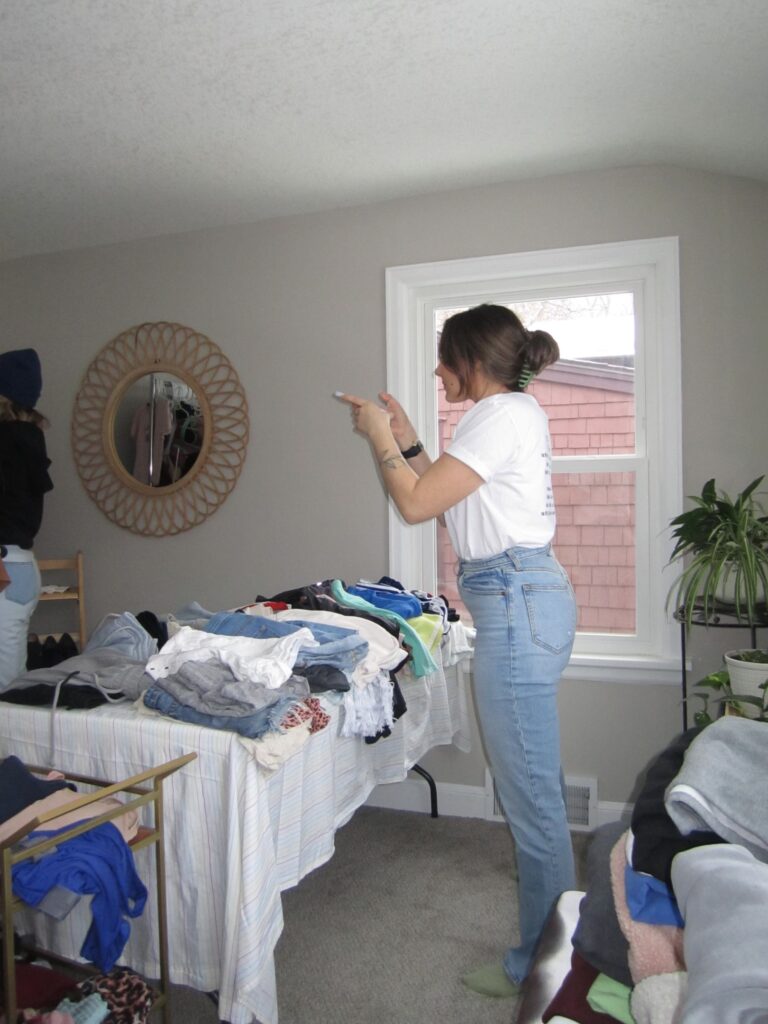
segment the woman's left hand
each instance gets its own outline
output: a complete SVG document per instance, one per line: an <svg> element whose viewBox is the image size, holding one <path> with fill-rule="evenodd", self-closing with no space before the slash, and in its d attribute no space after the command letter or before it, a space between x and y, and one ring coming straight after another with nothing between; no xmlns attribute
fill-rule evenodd
<svg viewBox="0 0 768 1024"><path fill-rule="evenodd" d="M390 429L391 412L374 402L351 395L343 393L337 395L340 401L347 403L351 408L352 418L355 429L359 432L370 438L383 428Z"/></svg>

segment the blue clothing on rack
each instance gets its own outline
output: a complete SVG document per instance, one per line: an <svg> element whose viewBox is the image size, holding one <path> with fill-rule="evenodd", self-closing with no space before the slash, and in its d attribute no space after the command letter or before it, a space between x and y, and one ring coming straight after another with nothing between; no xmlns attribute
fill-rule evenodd
<svg viewBox="0 0 768 1024"><path fill-rule="evenodd" d="M125 917L136 918L142 914L147 898L147 890L136 871L132 852L115 825L108 821L66 841L39 858L22 861L12 867L13 892L28 905L37 906L54 886L60 885L74 892L93 895L91 906L92 920L79 953L106 973L114 967L128 940L131 927ZM29 838L43 839L59 834L67 829L53 831L35 831Z"/></svg>

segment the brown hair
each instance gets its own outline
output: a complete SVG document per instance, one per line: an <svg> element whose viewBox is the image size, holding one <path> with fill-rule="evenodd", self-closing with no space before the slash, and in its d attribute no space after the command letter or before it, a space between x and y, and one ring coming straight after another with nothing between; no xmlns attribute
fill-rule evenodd
<svg viewBox="0 0 768 1024"><path fill-rule="evenodd" d="M535 375L559 359L559 347L553 337L545 331L537 330L530 332L525 328L515 313L506 307L492 304L483 304L455 314L446 320L441 333L438 349L439 360L459 378L462 393L467 395L473 373L477 368L512 391L521 390L520 379L526 369Z"/></svg>
<svg viewBox="0 0 768 1024"><path fill-rule="evenodd" d="M0 422L11 421L23 421L30 422L43 429L49 426L49 420L35 409L27 409L21 406L0 394Z"/></svg>

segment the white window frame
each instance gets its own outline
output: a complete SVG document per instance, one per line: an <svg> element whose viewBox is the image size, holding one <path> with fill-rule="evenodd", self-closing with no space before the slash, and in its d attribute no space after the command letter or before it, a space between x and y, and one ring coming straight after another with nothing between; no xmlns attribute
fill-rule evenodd
<svg viewBox="0 0 768 1024"><path fill-rule="evenodd" d="M630 468L636 475L637 626L634 636L579 633L567 675L596 680L680 683L679 628L664 610L671 575L667 565L671 548L668 524L681 507L682 483L681 364L679 293L679 245L676 236L391 267L386 269L387 387L402 402L429 454L435 459L438 449L437 396L434 380L434 315L437 308L495 302L511 305L547 294L585 294L584 290L633 292L635 298L636 346L636 451L633 455L554 457L553 474L584 470L584 462L599 459L601 472L620 472ZM436 526L434 521L414 526L406 525L390 501L389 522L389 575L411 587L435 593L437 574Z"/></svg>

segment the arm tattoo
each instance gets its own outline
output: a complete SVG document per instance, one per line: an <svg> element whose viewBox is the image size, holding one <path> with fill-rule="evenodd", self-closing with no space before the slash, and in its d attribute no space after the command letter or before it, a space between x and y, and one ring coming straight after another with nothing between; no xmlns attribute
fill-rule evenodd
<svg viewBox="0 0 768 1024"><path fill-rule="evenodd" d="M406 461L401 454L386 455L381 459L379 460L379 464L386 469L393 470L407 465Z"/></svg>

